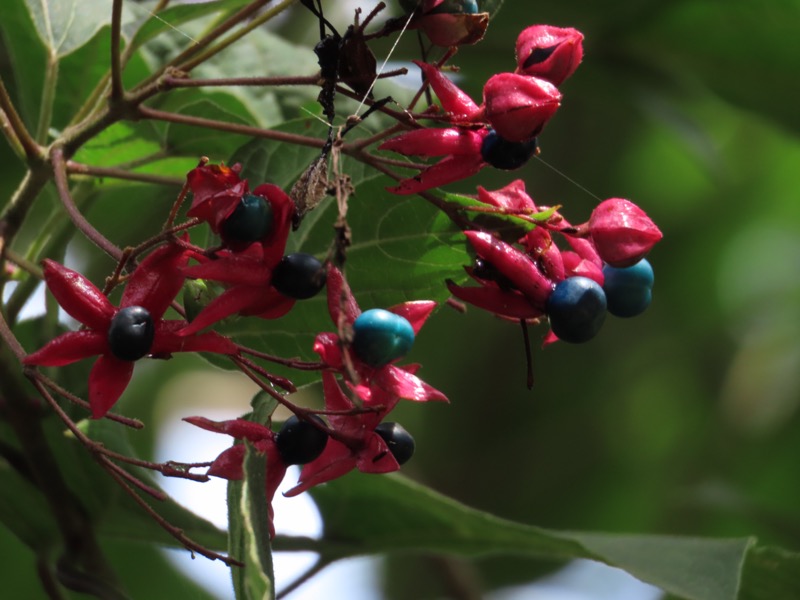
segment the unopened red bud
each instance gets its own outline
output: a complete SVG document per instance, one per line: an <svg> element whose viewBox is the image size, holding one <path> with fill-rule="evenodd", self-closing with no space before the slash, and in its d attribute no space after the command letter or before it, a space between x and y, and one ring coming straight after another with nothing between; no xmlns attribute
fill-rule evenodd
<svg viewBox="0 0 800 600"><path fill-rule="evenodd" d="M583 53L582 43L583 35L578 31L572 28L562 28L546 25L534 25L523 30L516 42L517 68L517 73L543 78L558 86L575 71L582 59Z"/></svg>
<svg viewBox="0 0 800 600"><path fill-rule="evenodd" d="M643 210L627 199L613 198L601 202L593 211L588 224L590 236L602 260L613 267L627 267L636 263L647 254L650 250L664 235Z"/></svg>
<svg viewBox="0 0 800 600"><path fill-rule="evenodd" d="M555 86L543 79L510 73L500 73L490 78L484 87L485 118L503 139L512 142L522 142L530 140L537 136L547 121L553 116L560 105L561 95Z"/></svg>

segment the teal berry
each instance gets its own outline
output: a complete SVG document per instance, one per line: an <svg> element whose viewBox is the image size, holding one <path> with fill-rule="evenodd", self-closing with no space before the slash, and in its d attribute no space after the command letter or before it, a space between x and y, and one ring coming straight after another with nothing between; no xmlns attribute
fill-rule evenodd
<svg viewBox="0 0 800 600"><path fill-rule="evenodd" d="M409 434L407 430L397 423L393 422L385 422L380 424L375 428L375 432L385 441L390 451L399 465L406 463L413 456L415 449L415 443L413 437Z"/></svg>
<svg viewBox="0 0 800 600"><path fill-rule="evenodd" d="M241 198L239 203L235 209L222 224L220 233L224 241L229 242L248 244L265 238L272 228L273 218L273 211L270 202L263 197L252 194L247 194Z"/></svg>
<svg viewBox="0 0 800 600"><path fill-rule="evenodd" d="M490 130L484 139L481 146L481 155L484 161L497 169L506 170L514 170L519 168L525 164L537 151L537 143L536 138L523 142L511 142L500 137L494 130Z"/></svg>
<svg viewBox="0 0 800 600"><path fill-rule="evenodd" d="M646 259L642 259L637 263L629 267L619 268L604 264L603 271L605 281L603 287L607 297L608 311L615 316L625 318L637 316L646 310L652 299L652 289L654 282L654 273L651 265Z"/></svg>
<svg viewBox="0 0 800 600"><path fill-rule="evenodd" d="M275 442L281 458L285 464L305 464L314 460L322 454L327 444L328 434L308 421L300 420L296 415L292 415L285 422L275 437ZM321 425L325 427L325 422L317 415L310 416Z"/></svg>
<svg viewBox="0 0 800 600"><path fill-rule="evenodd" d="M449 14L476 14L480 11L476 0L445 0L443 2L427 13L428 14L448 13Z"/></svg>
<svg viewBox="0 0 800 600"><path fill-rule="evenodd" d="M413 345L415 334L413 328L407 319L384 309L370 309L358 316L353 324L353 336L352 347L357 356L364 362L373 367L381 367L407 354Z"/></svg>
<svg viewBox="0 0 800 600"><path fill-rule="evenodd" d="M152 318L148 310L140 306L130 306L120 309L112 318L107 335L108 346L112 355L123 361L135 361L149 354L154 340L155 328Z"/></svg>
<svg viewBox="0 0 800 600"><path fill-rule="evenodd" d="M565 279L558 283L546 302L546 309L553 333L561 340L571 343L582 343L590 340L598 333L605 319L607 304L606 296L601 286L593 280L585 277L576 276Z"/></svg>

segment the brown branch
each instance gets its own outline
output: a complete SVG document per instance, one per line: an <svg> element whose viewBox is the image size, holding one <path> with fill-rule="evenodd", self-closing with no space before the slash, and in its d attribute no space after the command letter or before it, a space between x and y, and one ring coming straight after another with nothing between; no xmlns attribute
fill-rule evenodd
<svg viewBox="0 0 800 600"><path fill-rule="evenodd" d="M173 186L178 186L182 185L183 179L155 174L138 173L115 167L102 167L92 166L72 161L68 161L66 165L67 171L70 174L86 175L101 178L105 177L139 182Z"/></svg>
<svg viewBox="0 0 800 600"><path fill-rule="evenodd" d="M64 153L61 147L55 146L51 152L51 158L57 191L62 204L76 227L91 241L115 260L120 260L123 254L121 250L92 226L80 212L70 194L68 184L66 163L64 159Z"/></svg>
<svg viewBox="0 0 800 600"><path fill-rule="evenodd" d="M0 110L5 113L6 119L17 140L22 148L29 163L34 163L41 162L45 156L45 151L33 138L17 112L1 78L0 79Z"/></svg>
<svg viewBox="0 0 800 600"><path fill-rule="evenodd" d="M248 77L195 79L168 75L159 80L159 89L164 91L176 88L211 87L234 86L284 86L317 85L320 80L318 75L307 76L277 77Z"/></svg>
<svg viewBox="0 0 800 600"><path fill-rule="evenodd" d="M111 22L111 83L110 102L118 102L124 98L124 91L122 79L121 40L122 0L113 0Z"/></svg>
<svg viewBox="0 0 800 600"><path fill-rule="evenodd" d="M251 126L231 123L161 111L140 105L138 112L142 118L151 119L221 131L253 137L276 140L282 142L321 149L325 144L324 140L306 136Z"/></svg>

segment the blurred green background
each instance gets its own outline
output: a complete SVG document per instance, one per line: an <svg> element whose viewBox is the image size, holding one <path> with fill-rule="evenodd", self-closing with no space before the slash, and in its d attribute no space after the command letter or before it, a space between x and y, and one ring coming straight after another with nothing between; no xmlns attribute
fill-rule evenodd
<svg viewBox="0 0 800 600"><path fill-rule="evenodd" d="M487 171L453 188L472 193L477 182L492 190L518 176L525 179L529 193L541 205L563 204L562 212L575 223L587 219L598 198L627 197L645 209L665 234L650 256L656 275L653 304L644 315L631 321L609 317L600 335L588 345L534 348L535 386L530 392L525 388L525 358L520 328L472 309L466 316L444 308L425 327L410 358L424 364L423 378L449 395L451 405L400 405L395 416L417 439L417 455L403 472L469 505L506 518L547 527L622 532L736 536L756 535L764 542L800 550L800 479L795 473L800 447L800 124L798 83L800 2L788 0L562 2L535 3L507 0L479 46L461 49L454 62L461 67L460 85L478 100L483 82L494 72L514 70L513 41L524 26L537 23L576 27L585 34L585 63L562 87L564 103L541 137L542 156L514 174ZM436 559L404 557L388 561L387 598L441 598L445 585ZM487 588L530 580L558 565L494 558L466 567ZM153 405L168 371L148 370L126 398L124 412L146 419L162 410ZM0 539L4 575L27 573L16 597L31 597L31 554L3 530ZM122 547L120 564L130 587L142 573L167 573L159 558ZM298 9L281 27L312 40L316 30ZM134 440L145 453L152 452L152 428ZM411 35L399 45L398 56L413 56L415 45ZM0 190L14 189L18 173L12 164ZM149 589L146 597L203 597L200 591L181 596ZM188 590L190 583L174 579L174 589ZM389 41L377 44L379 58L388 49ZM0 143L0 158L9 159L7 147Z"/></svg>

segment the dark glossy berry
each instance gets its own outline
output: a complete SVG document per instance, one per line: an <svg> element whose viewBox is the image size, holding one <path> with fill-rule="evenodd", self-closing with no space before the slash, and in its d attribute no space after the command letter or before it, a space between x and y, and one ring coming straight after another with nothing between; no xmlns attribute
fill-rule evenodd
<svg viewBox="0 0 800 600"><path fill-rule="evenodd" d="M291 298L300 299L307 299L316 295L325 285L327 274L325 267L317 258L312 255L303 253L295 253L284 256L272 274L271 284L282 294Z"/></svg>
<svg viewBox="0 0 800 600"><path fill-rule="evenodd" d="M393 456L400 465L404 464L413 456L415 449L415 443L413 437L400 424L393 422L386 422L380 424L375 428L375 432L386 442Z"/></svg>
<svg viewBox="0 0 800 600"><path fill-rule="evenodd" d="M458 14L477 14L479 10L476 0L444 0L444 1L426 14L437 14L441 13Z"/></svg>
<svg viewBox="0 0 800 600"><path fill-rule="evenodd" d="M561 340L572 343L583 343L593 338L599 331L605 319L607 302L605 294L601 286L593 280L585 277L570 277L558 283L546 302L546 309L553 333Z"/></svg>
<svg viewBox="0 0 800 600"><path fill-rule="evenodd" d="M313 461L323 453L328 440L328 435L309 422L300 419L294 415L287 419L280 430L276 435L275 440L278 451L284 463L289 464L303 464ZM313 414L312 418L324 425L324 421L319 417Z"/></svg>
<svg viewBox="0 0 800 600"><path fill-rule="evenodd" d="M502 289L506 291L516 289L512 281L506 276L501 273L493 264L486 260L476 256L475 261L475 265L471 271L474 276L487 281L493 281Z"/></svg>
<svg viewBox="0 0 800 600"><path fill-rule="evenodd" d="M120 309L112 318L107 335L107 339L110 351L116 358L127 361L135 361L149 354L153 343L155 332L155 327L149 311L139 306L131 306Z"/></svg>
<svg viewBox="0 0 800 600"><path fill-rule="evenodd" d="M221 225L221 235L224 240L248 244L263 239L271 230L273 219L273 212L272 207L268 200L260 196L249 194L242 197L236 208Z"/></svg>
<svg viewBox="0 0 800 600"><path fill-rule="evenodd" d="M504 170L513 170L522 166L536 153L537 147L537 143L535 138L525 142L510 142L502 138L492 129L489 134L484 138L481 148L481 155L483 160L496 168Z"/></svg>
<svg viewBox="0 0 800 600"><path fill-rule="evenodd" d="M381 367L403 356L409 352L413 344L415 336L413 328L407 319L384 309L372 309L364 312L353 322L353 340L352 345L355 352L362 361L373 367Z"/></svg>
<svg viewBox="0 0 800 600"><path fill-rule="evenodd" d="M651 265L646 259L642 259L631 267L619 268L604 264L603 271L605 280L603 287L607 297L608 311L615 316L626 318L640 315L649 305L652 298L652 287L654 283L654 273Z"/></svg>

